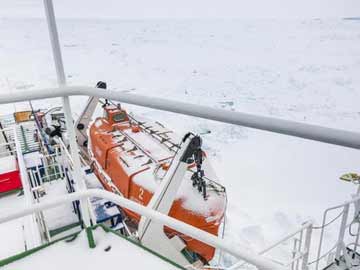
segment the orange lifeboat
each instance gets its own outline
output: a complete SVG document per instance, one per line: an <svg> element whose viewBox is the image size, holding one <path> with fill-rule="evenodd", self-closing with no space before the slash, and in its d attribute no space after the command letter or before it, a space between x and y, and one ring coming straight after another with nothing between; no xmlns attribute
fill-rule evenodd
<svg viewBox="0 0 360 270"><path fill-rule="evenodd" d="M164 177L169 168L179 146L175 141L179 141L174 133L168 130L158 122L140 121L135 119L119 106L106 104L104 108L104 116L98 118L89 126L88 135L88 149L92 168L106 190L111 191L146 206ZM195 186L192 177L196 169L195 162L189 165L168 215L214 235L218 235L220 225L224 216L226 200L225 188L217 183L215 174L206 155L203 155L203 168L207 186L202 188ZM215 249L203 243L165 227L165 233L170 238L175 235L179 236L185 243L187 252L207 263L214 257ZM141 216L126 209L123 209L128 218L132 220L134 224L138 224Z"/></svg>

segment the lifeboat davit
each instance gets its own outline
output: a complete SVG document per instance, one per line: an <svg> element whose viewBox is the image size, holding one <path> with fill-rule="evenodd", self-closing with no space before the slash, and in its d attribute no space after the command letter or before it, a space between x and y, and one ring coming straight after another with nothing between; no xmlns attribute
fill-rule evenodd
<svg viewBox="0 0 360 270"><path fill-rule="evenodd" d="M147 205L171 166L175 166L172 161L179 147L179 140L173 132L165 128L161 123L135 119L119 106L104 104L104 117L99 117L89 125L88 134L88 150L92 168L106 190L111 191L143 205ZM206 186L202 187L195 185L193 177L196 170L195 162L189 165L168 215L214 235L218 235L220 225L223 219L226 205L226 199L225 188L220 185L205 153L203 154L202 167ZM187 252L207 263L214 257L215 249L203 243L165 227L165 234L170 238L175 235L179 236L185 243ZM128 218L132 220L137 225L142 217L126 209L123 209Z"/></svg>

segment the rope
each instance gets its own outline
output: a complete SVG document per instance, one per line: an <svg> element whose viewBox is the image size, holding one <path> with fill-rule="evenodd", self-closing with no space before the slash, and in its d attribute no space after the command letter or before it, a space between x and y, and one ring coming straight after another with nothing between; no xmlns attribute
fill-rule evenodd
<svg viewBox="0 0 360 270"><path fill-rule="evenodd" d="M321 226L314 226L311 228L316 229L322 229L328 226L338 219L344 212L344 210L342 211L333 219L329 222Z"/></svg>

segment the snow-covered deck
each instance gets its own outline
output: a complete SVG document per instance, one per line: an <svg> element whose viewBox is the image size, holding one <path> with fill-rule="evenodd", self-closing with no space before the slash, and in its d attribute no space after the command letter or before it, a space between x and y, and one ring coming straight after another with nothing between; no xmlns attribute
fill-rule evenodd
<svg viewBox="0 0 360 270"><path fill-rule="evenodd" d="M15 220L1 224L0 229L0 243L7 243L0 245L0 260L14 255L21 252L25 251L25 241L23 227L23 217ZM5 213L9 213L9 210L24 207L24 196L18 196L18 192L12 194L0 197L0 216Z"/></svg>
<svg viewBox="0 0 360 270"><path fill-rule="evenodd" d="M84 269L91 270L120 268L125 269L160 269L164 270L171 269L179 269L179 268L130 242L112 233L106 233L102 228L98 227L94 232L96 246L93 250L89 248L85 231L81 232L75 240L70 242L62 241L52 245L23 259L4 266L3 270L18 269L26 270L71 269Z"/></svg>
<svg viewBox="0 0 360 270"><path fill-rule="evenodd" d="M78 222L78 218L73 209L72 203L68 203L59 206L55 208L44 211L44 216L49 230L53 230L64 226ZM46 196L40 198L41 203L42 202L50 199L54 199L58 196L69 194L66 189L66 184L65 180L60 180L51 182L43 184L46 191Z"/></svg>
<svg viewBox="0 0 360 270"><path fill-rule="evenodd" d="M0 160L0 174L1 174L14 171L17 170L17 165L15 156L11 155L7 155L9 156L1 157Z"/></svg>

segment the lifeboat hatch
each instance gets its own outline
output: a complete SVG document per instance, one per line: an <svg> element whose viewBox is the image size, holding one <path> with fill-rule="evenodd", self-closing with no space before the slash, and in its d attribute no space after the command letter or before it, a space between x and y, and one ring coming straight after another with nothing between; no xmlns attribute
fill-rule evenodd
<svg viewBox="0 0 360 270"><path fill-rule="evenodd" d="M127 112L124 110L122 110L120 104L116 106L111 104L106 104L104 107L104 117L110 125L111 124L115 124L127 122L129 121L129 118Z"/></svg>

